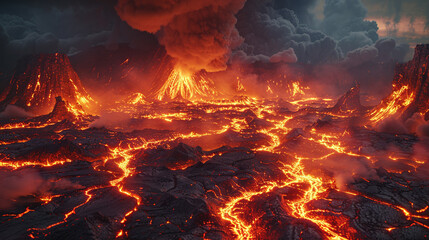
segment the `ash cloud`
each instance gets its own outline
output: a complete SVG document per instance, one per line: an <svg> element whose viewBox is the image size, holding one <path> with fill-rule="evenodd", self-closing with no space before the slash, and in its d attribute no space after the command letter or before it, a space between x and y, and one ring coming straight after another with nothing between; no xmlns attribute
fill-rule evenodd
<svg viewBox="0 0 429 240"><path fill-rule="evenodd" d="M318 1L319 0L302 0L298 1L294 0L275 0L273 3L274 8L277 9L289 9L293 11L298 18L301 23L308 25L315 25L316 21L314 17L314 13L311 12L310 9L315 7Z"/></svg>
<svg viewBox="0 0 429 240"><path fill-rule="evenodd" d="M296 63L297 61L297 57L292 47L288 49L275 54L270 58L270 62L275 63L283 62L284 63Z"/></svg>
<svg viewBox="0 0 429 240"><path fill-rule="evenodd" d="M284 4L279 4L278 1L265 1L249 0L241 11L237 14L238 20L237 27L240 33L245 39L245 41L241 49L250 55L263 54L267 56L271 56L276 53L283 51L289 48L293 48L298 57L298 62L316 64L330 62L334 62L345 58L349 52L365 47L375 45L379 39L377 32L378 27L376 22L364 20L367 15L367 10L360 0L327 0L324 7L324 18L321 23L316 23L314 19L309 17L310 8L313 6L315 1L305 1L301 3L288 4L287 0Z"/></svg>
<svg viewBox="0 0 429 240"><path fill-rule="evenodd" d="M261 55L270 56L286 50L292 48L297 56L298 62L314 64L337 61L340 57L340 53L336 47L335 41L320 31L314 30L308 26L301 24L299 19L293 10L286 8L275 9L275 2L265 1L249 0L237 16L238 20L237 27L241 35L245 40L240 49L250 56Z"/></svg>
<svg viewBox="0 0 429 240"><path fill-rule="evenodd" d="M392 80L396 63L406 61L411 48L406 44L402 44L391 38L380 38L377 33L378 27L376 22L366 20L367 10L360 0L326 0L324 7L324 18L320 21L313 17L310 17L315 1L307 1L291 3L287 1L283 4L279 4L280 1L266 1L248 0L245 6L237 15L237 28L245 41L234 54L240 56L244 63L253 63L260 60L261 62L292 48L297 58L296 64L288 64L291 72L301 72L305 68L304 80L329 84L338 87L338 94L352 86L357 82L361 84L363 95L375 95L380 98L389 93L390 89L390 84ZM329 72L329 76L324 76L325 72Z"/></svg>
<svg viewBox="0 0 429 240"><path fill-rule="evenodd" d="M203 69L209 72L221 71L226 69L226 65L231 49L239 45L242 40L238 32L235 27L236 19L234 15L242 8L246 0L211 0L205 1L195 0L177 1L165 0L155 1L141 0L137 1L125 0L120 0L116 7L118 15L131 26L136 29L153 33L157 35L161 44L164 45L168 54L177 60L179 65L183 68L193 71L197 71Z"/></svg>
<svg viewBox="0 0 429 240"><path fill-rule="evenodd" d="M338 40L343 39L347 37L356 37L349 34L361 33L373 42L379 39L377 33L378 28L377 23L373 21L366 21L365 18L367 15L367 11L366 9L360 0L326 0L324 10L324 19L321 25L321 29L327 34Z"/></svg>

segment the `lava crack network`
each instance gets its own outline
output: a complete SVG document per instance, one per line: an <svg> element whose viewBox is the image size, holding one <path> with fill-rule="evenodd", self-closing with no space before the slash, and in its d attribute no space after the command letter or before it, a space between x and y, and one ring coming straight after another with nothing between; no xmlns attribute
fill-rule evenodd
<svg viewBox="0 0 429 240"><path fill-rule="evenodd" d="M129 114L129 120L95 128L104 119L87 114L82 106L90 98L84 90L70 95L69 100L58 97L52 111L45 115L11 120L0 125L0 180L12 183L13 188L0 188L6 197L0 197L0 238L5 239L61 239L66 237L81 238L90 235L95 239L400 239L402 235L424 240L429 234L429 219L427 174L427 143L412 134L397 134L377 131L379 124L388 119L402 120L411 115L424 117L427 111L425 99L418 87L426 84L414 84L401 78L396 81L392 93L376 107L365 107L360 104L359 85L352 88L335 103L333 99L307 95L308 88L296 82L285 84L290 95L289 101L276 98L264 99L245 96L219 100L212 99L218 92L213 89L210 81L201 76L174 69L152 99L146 99L142 93L134 93L124 100L106 108L111 112L123 111ZM15 95L11 87L6 99L32 107L38 100L27 92L32 101L23 101ZM27 78L25 73L25 82L35 83L34 90L45 89L42 81ZM75 76L73 85L62 79L65 85L76 91L83 89ZM273 93L273 88L268 83L267 92ZM244 85L236 84L243 91Z"/></svg>

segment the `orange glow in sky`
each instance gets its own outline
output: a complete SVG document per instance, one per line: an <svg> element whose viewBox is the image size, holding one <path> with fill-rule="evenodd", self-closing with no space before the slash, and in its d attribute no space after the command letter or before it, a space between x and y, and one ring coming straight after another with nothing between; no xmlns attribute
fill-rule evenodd
<svg viewBox="0 0 429 240"><path fill-rule="evenodd" d="M376 21L378 25L379 29L378 34L382 37L396 36L394 37L409 39L411 44L413 45L412 40L416 40L427 37L429 34L429 30L426 26L426 19L422 17L418 17L414 19L407 17L402 17L398 23L394 23L394 18L381 17L375 18L376 17L371 17L366 20L372 21Z"/></svg>

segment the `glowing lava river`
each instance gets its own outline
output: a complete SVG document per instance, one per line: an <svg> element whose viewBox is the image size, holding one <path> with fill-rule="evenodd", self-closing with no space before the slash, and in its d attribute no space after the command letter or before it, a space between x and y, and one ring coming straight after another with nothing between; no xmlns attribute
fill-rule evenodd
<svg viewBox="0 0 429 240"><path fill-rule="evenodd" d="M11 186L5 186L8 197L2 200L0 236L4 239L73 239L77 238L94 239L358 239L407 239L424 239L429 234L428 185L421 182L426 162L414 154L415 145L421 144L417 138L410 135L391 135L348 123L357 115L346 116L334 111L331 101L316 99L299 103L298 110L288 110L297 105L277 100L261 100L243 98L236 100L132 104L129 109L139 109L123 124L117 124L114 129L89 127L93 119L83 117L63 120L18 125L6 125L2 130L1 156L2 182L9 181Z"/></svg>
<svg viewBox="0 0 429 240"><path fill-rule="evenodd" d="M340 98L329 99L306 95L299 82L288 83L291 99L271 98L254 98L242 95L218 100L183 100L191 97L216 95L209 80L186 76L182 72L173 70L168 79L151 100L139 92L105 107L106 114L98 116L87 115L83 107L95 102L83 88L77 76L70 68L56 80L64 85L53 93L46 85L51 75L37 68L34 74L23 74L12 81L7 94L3 94L3 103L22 103L30 110L46 102L55 104L52 111L45 115L18 117L0 121L0 239L427 239L429 235L429 142L428 138L414 133L400 133L380 130L380 125L390 119L429 118L427 106L429 96L421 94L428 74L413 82L409 80L416 71L409 67L411 76L400 74L394 82L392 93L375 107L361 106L359 86L353 87ZM56 63L68 62L64 55L41 56ZM29 88L36 93L27 94Z"/></svg>

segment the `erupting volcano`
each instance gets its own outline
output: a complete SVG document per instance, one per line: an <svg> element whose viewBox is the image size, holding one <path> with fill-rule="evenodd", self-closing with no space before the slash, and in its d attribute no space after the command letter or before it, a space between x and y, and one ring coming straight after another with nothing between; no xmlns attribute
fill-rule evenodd
<svg viewBox="0 0 429 240"><path fill-rule="evenodd" d="M393 40L379 39L372 23L364 19L363 10L343 27L338 11L347 0L326 0L327 8L334 4L335 15L325 10L327 20L319 26L339 39L334 39L311 28L315 25L307 10L293 7L304 3L235 0L179 1L118 0L115 5L117 21L111 32L104 30L85 39L55 39L47 33L33 43L38 49L43 39L70 53L38 53L23 57L12 72L9 83L0 96L0 239L246 239L333 239L429 239L429 44L416 45L413 59L406 63L396 63L401 50ZM11 50L23 39L14 40L18 27L4 28L0 25L0 38ZM377 91L371 75L378 77L390 74L389 95L369 95ZM251 31L262 28L269 39L261 39ZM98 63L87 60L92 54L106 58ZM90 43L108 35L103 46ZM341 25L342 31L334 31L328 21ZM351 33L344 34L345 26L356 27ZM122 42L130 41L137 45L134 50ZM356 48L350 46L358 40L366 43ZM355 7L361 1L353 1L345 10ZM281 51L271 51L271 45L279 47ZM392 72L384 74L390 63ZM62 30L59 36L67 37L66 31ZM139 44L139 40L156 46Z"/></svg>
<svg viewBox="0 0 429 240"><path fill-rule="evenodd" d="M179 68L174 68L171 72L166 81L162 86L156 93L156 98L161 101L161 100L172 99L186 99L190 100L201 99L216 96L216 91L214 90L214 86L213 82L204 78L200 75L188 72L183 70Z"/></svg>

